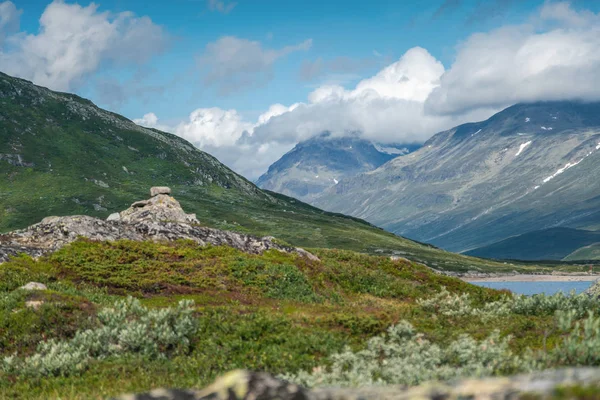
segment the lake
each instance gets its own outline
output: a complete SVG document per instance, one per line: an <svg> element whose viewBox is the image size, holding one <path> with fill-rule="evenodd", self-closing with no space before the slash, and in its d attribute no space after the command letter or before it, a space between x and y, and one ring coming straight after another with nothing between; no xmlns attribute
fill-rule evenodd
<svg viewBox="0 0 600 400"><path fill-rule="evenodd" d="M574 289L578 294L590 287L593 282L587 281L565 281L559 282L555 281L545 282L541 281L537 282L525 281L511 281L509 282L470 282L470 283L481 286L496 289L507 289L515 293L529 295L543 293L547 295L551 295L561 291L567 294Z"/></svg>

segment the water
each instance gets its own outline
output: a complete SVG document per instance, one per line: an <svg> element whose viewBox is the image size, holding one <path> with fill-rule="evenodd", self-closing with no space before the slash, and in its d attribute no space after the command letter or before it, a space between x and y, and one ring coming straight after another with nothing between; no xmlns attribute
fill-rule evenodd
<svg viewBox="0 0 600 400"><path fill-rule="evenodd" d="M515 281L513 282L470 282L470 283L481 286L496 289L508 289L514 293L528 295L544 293L547 295L551 295L561 291L567 294L573 289L578 293L580 293L587 289L594 282L586 281L575 281L553 282L541 282L519 281Z"/></svg>

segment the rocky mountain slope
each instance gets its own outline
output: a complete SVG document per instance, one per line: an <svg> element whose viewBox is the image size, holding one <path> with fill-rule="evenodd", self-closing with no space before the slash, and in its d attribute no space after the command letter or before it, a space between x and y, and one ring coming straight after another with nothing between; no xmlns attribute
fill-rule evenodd
<svg viewBox="0 0 600 400"><path fill-rule="evenodd" d="M421 149L407 156L394 159L375 170L341 182L316 201L317 206L366 219L393 232L455 251L466 251L494 243L509 237L531 231L561 226L573 228L596 229L600 224L600 181L596 178L600 172L600 103L546 102L514 105L483 122L465 124L433 136Z"/></svg>
<svg viewBox="0 0 600 400"><path fill-rule="evenodd" d="M281 193L310 203L315 198L325 190L336 185L340 180L354 176L360 173L373 170L390 160L398 156L407 154L419 148L417 144L405 145L381 145L353 136L334 138L328 133L324 133L298 144L290 151L269 167L268 171L257 180L257 185L262 188Z"/></svg>

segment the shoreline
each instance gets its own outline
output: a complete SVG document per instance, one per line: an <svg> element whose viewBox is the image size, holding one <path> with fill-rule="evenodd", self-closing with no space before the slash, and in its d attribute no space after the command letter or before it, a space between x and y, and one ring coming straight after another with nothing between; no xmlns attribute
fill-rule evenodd
<svg viewBox="0 0 600 400"><path fill-rule="evenodd" d="M549 274L545 275L525 274L518 274L516 275L486 277L470 277L468 276L458 277L462 280L468 282L592 282L600 279L600 275L553 275Z"/></svg>

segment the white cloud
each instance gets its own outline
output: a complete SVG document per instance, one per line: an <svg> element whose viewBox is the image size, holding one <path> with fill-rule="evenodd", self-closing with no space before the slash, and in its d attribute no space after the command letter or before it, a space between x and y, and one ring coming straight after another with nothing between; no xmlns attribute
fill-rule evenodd
<svg viewBox="0 0 600 400"><path fill-rule="evenodd" d="M388 66L372 77L359 82L354 89L348 90L338 85L321 86L308 95L308 103L297 105L291 111L271 120L267 123L256 127L251 139L258 142L267 141L275 141L293 143L304 140L324 131L329 131L335 136L341 136L351 132L359 132L365 138L383 143L414 142L421 142L427 139L431 134L469 120L489 116L492 111L486 110L459 116L439 116L425 114L424 103L429 95L439 84L440 79L444 72L444 66L423 48L416 47L408 51L396 62Z"/></svg>
<svg viewBox="0 0 600 400"><path fill-rule="evenodd" d="M543 100L600 100L600 17L587 11L579 12L572 9L568 3L546 3L538 15L527 25L506 27L486 33L475 34L459 47L455 62L441 79L440 85L427 100L427 109L431 112L441 114L458 114L481 107L501 107L515 103Z"/></svg>
<svg viewBox="0 0 600 400"><path fill-rule="evenodd" d="M0 49L1 49L6 36L15 32L19 31L20 19L20 15L22 14L22 10L18 10L15 5L15 4L10 1L5 1L0 4Z"/></svg>
<svg viewBox="0 0 600 400"><path fill-rule="evenodd" d="M268 81L272 78L272 67L275 61L294 52L308 50L312 45L312 40L310 39L296 45L286 46L280 49L265 49L260 42L243 39L232 36L225 36L207 45L204 53L199 60L199 65L205 73L205 84L216 86L220 94L228 94L239 90L261 85Z"/></svg>
<svg viewBox="0 0 600 400"><path fill-rule="evenodd" d="M223 14L227 14L238 4L235 2L228 2L221 0L208 0L208 6L209 10L213 11L217 11L223 13Z"/></svg>
<svg viewBox="0 0 600 400"><path fill-rule="evenodd" d="M244 120L235 110L223 110L219 108L211 108L197 109L190 114L188 121L172 126L161 124L155 113L149 113L133 122L143 126L154 128L173 133L189 141L199 148L213 155L234 170L250 178L256 178L283 154L293 147L293 143L276 141L264 142L259 142L251 140L255 128L269 122L271 118L281 115L295 108L297 106L286 107L280 104L275 104L266 112L258 117L258 121L254 124Z"/></svg>
<svg viewBox="0 0 600 400"><path fill-rule="evenodd" d="M125 12L114 14L98 11L98 6L93 3L85 7L56 0L47 6L40 18L40 31L36 34L18 34L11 38L11 51L0 52L0 64L5 72L31 80L38 84L58 90L71 90L99 68L102 63L124 64L143 63L164 49L168 40L163 28L154 24L148 17L136 17L133 13Z"/></svg>
<svg viewBox="0 0 600 400"><path fill-rule="evenodd" d="M334 135L343 135L349 132L361 132L363 137L381 142L418 142L427 139L430 134L463 121L474 116L454 117L427 116L424 112L424 100L438 83L444 67L423 48L415 48L410 50L397 62L385 68L374 77L361 81L352 91L339 86L331 85L318 88L309 95L307 103L297 103L288 107L280 104L274 104L253 123L245 120L234 110L224 110L217 108L199 109L192 112L188 121L170 129L174 133L190 141L203 150L213 154L232 168L251 179L256 178L284 153L289 150L299 141L304 140L324 131L330 131ZM155 124L157 123L152 116L144 119Z"/></svg>

